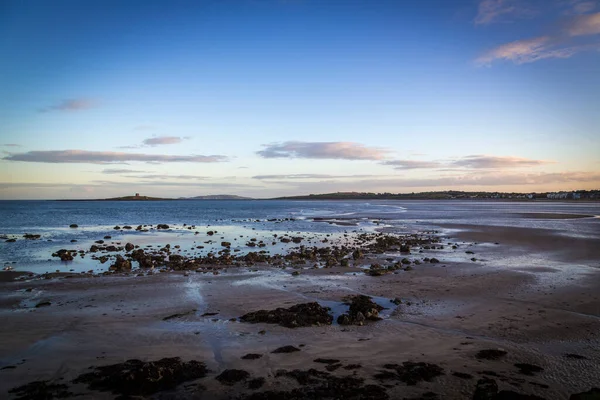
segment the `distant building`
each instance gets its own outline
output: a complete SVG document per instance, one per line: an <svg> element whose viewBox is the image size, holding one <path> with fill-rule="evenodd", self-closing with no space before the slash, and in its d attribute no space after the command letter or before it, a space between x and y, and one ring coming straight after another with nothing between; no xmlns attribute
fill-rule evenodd
<svg viewBox="0 0 600 400"><path fill-rule="evenodd" d="M135 193L135 197L140 197L139 193Z"/></svg>

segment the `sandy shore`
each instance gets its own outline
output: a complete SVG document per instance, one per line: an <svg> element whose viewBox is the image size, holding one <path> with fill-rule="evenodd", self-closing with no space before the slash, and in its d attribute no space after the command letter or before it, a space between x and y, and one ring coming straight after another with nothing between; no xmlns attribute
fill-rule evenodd
<svg viewBox="0 0 600 400"><path fill-rule="evenodd" d="M456 399L473 398L482 379L494 380L500 390L560 400L600 385L600 271L597 264L600 248L581 238L556 237L548 232L533 229L456 227L463 230L443 239L445 250L412 251L414 257L437 257L441 263L424 263L409 270L375 277L366 275L358 268L303 269L294 277L290 268L231 268L218 275L189 272L165 272L147 276L86 277L21 280L5 277L0 284L0 316L0 392L14 399L20 394L8 390L37 380L65 386L65 390L82 398L115 398L116 394L90 389L86 383L71 383L91 366L118 364L133 358L149 362L172 356L202 362L211 372L148 398L228 399L233 398L329 398L325 386L339 388L342 398L425 398ZM271 324L251 324L238 321L244 313L316 301L331 308L335 317L346 310L344 296L366 294L387 308L381 312L382 320L361 326L326 325L291 329ZM418 373L416 382L403 379L407 361L440 368L436 377ZM247 371L238 378L224 379L221 372L233 369ZM502 350L496 360L481 358L480 350ZM526 261L527 254L547 254L555 263L543 263L538 256ZM289 345L301 350L290 353L272 353L275 349ZM241 359L249 353L262 355L256 359ZM313 361L317 359L331 359L329 364ZM453 251L446 242L459 244ZM346 386L354 397L342 393Z"/></svg>

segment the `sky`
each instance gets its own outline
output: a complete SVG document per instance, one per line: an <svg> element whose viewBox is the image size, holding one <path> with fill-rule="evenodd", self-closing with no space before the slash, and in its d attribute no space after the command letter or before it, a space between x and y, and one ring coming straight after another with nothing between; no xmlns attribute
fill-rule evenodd
<svg viewBox="0 0 600 400"><path fill-rule="evenodd" d="M145 0L0 0L0 199L49 199L106 198L132 194L174 198L227 193L258 198L344 191L401 193L444 190L534 192L600 188L600 0L227 0L167 1Z"/></svg>

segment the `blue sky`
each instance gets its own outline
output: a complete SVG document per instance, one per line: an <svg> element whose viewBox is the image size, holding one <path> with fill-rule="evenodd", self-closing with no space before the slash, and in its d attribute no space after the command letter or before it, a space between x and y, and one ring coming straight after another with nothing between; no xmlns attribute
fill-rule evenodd
<svg viewBox="0 0 600 400"><path fill-rule="evenodd" d="M412 1L342 0L66 1L5 0L0 6L0 198L90 198L120 196L138 192L153 196L190 196L223 193L259 197L339 191L408 192L432 190L538 191L600 188L600 2L584 0L432 0Z"/></svg>

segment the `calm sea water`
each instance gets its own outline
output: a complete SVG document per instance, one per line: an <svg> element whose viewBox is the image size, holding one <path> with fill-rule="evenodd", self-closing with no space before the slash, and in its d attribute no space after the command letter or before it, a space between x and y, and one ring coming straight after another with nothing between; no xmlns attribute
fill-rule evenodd
<svg viewBox="0 0 600 400"><path fill-rule="evenodd" d="M226 201L191 200L186 201L118 202L21 201L0 201L0 263L19 269L51 271L67 267L56 260L49 259L51 253L61 248L87 250L94 241L110 235L113 241L165 244L167 239L170 244L193 244L205 239L182 225L196 225L203 235L206 229L215 229L227 239L242 234L270 235L274 232L327 234L334 235L352 231L371 230L387 225L404 232L414 232L437 228L438 224L468 224L498 226L514 226L556 230L562 234L577 237L600 239L600 203L435 201L266 201L260 200ZM168 224L174 228L168 232L115 231L113 226L156 224ZM531 214L577 214L595 216L591 218L573 219L531 218ZM80 270L90 267L89 261L78 261L70 265L71 269ZM344 222L344 225L312 221L318 217ZM21 237L26 233L43 235L40 240L26 240ZM18 238L16 243L6 243L6 238ZM77 229L69 228L69 224L79 224ZM274 218L283 221L267 221Z"/></svg>

